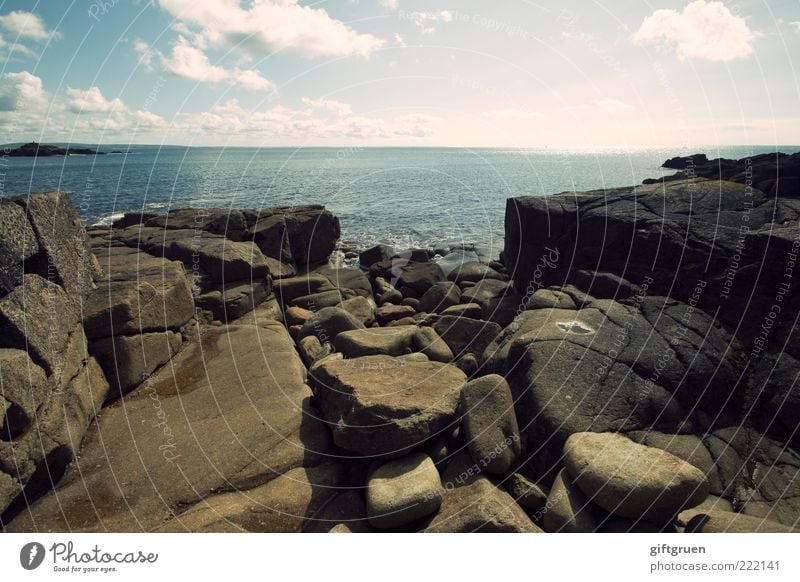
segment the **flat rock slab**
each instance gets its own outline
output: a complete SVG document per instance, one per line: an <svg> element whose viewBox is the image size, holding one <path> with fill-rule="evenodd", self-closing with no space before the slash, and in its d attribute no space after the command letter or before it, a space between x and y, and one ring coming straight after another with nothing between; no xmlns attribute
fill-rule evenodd
<svg viewBox="0 0 800 582"><path fill-rule="evenodd" d="M577 433L569 437L564 447L564 458L567 470L583 493L596 504L615 516L659 523L666 523L676 517L679 512L699 504L707 497L709 490L708 483L703 472L685 461L665 451L636 443L624 436L611 433Z"/></svg>
<svg viewBox="0 0 800 582"><path fill-rule="evenodd" d="M316 525L316 521L327 521L316 517L336 495L345 481L345 471L342 465L335 463L326 463L310 468L300 467L291 470L267 483L249 490L232 492L213 496L198 504L158 528L156 532L243 532L290 533L299 532Z"/></svg>
<svg viewBox="0 0 800 582"><path fill-rule="evenodd" d="M467 378L455 365L377 355L350 359L332 359L323 361L312 370L315 382L315 398L332 431L335 443L344 449L363 455L378 455L399 454L416 446L450 425L456 414L460 390Z"/></svg>
<svg viewBox="0 0 800 582"><path fill-rule="evenodd" d="M338 334L334 341L335 350L350 358L373 355L401 356L412 352L414 337L418 329L415 325L399 325L394 327L380 328L372 328L348 331Z"/></svg>
<svg viewBox="0 0 800 582"><path fill-rule="evenodd" d="M258 486L294 468L319 464L330 445L329 434L310 405L311 391L304 381L305 369L284 326L271 320L250 324L211 329L194 339L147 383L105 409L88 432L79 458L72 464L56 490L43 497L9 524L10 531L150 531L187 507L215 493Z"/></svg>

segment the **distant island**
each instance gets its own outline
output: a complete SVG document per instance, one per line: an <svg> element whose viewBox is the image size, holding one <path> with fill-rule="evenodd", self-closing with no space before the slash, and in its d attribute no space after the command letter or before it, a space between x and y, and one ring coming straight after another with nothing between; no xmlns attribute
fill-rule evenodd
<svg viewBox="0 0 800 582"><path fill-rule="evenodd" d="M63 148L54 145L40 144L36 142L31 142L14 149L11 149L5 153L11 157L33 157L56 156L79 155L103 155L103 152L99 152L90 148L81 147Z"/></svg>

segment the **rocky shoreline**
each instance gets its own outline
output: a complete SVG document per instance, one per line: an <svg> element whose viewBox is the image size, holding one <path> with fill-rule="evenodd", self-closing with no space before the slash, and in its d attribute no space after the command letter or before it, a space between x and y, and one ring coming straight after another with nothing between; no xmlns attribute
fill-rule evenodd
<svg viewBox="0 0 800 582"><path fill-rule="evenodd" d="M340 236L339 220L321 205L257 210L181 209L166 214L130 213L107 228L83 228L65 193L53 192L0 202L0 373L4 412L0 429L0 522L4 531L537 532L789 532L800 527L800 465L798 425L800 355L793 340L798 312L796 262L800 241L800 192L788 180L767 194L733 172L728 182L687 175L631 188L507 200L504 249L498 261L465 260L461 251L435 261L432 250L375 247L359 253L360 269L334 267L328 262Z"/></svg>

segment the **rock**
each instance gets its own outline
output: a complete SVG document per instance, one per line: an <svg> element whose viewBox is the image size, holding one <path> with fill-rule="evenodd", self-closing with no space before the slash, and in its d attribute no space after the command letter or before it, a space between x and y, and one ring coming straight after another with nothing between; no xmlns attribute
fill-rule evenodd
<svg viewBox="0 0 800 582"><path fill-rule="evenodd" d="M724 496L735 501L738 510L746 514L780 522L793 528L800 518L800 458L790 449L750 428L739 426L732 426L717 430L703 439L711 454L718 469Z"/></svg>
<svg viewBox="0 0 800 582"><path fill-rule="evenodd" d="M375 263L388 260L394 254L394 250L391 246L380 244L363 251L359 256L359 262L362 268L367 269L367 270Z"/></svg>
<svg viewBox="0 0 800 582"><path fill-rule="evenodd" d="M377 304L381 306L387 304L399 304L403 299L403 295L391 284L381 277L376 277L374 280L374 284L375 294L377 298Z"/></svg>
<svg viewBox="0 0 800 582"><path fill-rule="evenodd" d="M689 305L654 296L644 298L634 307L611 300L593 300L579 310L539 309L522 313L484 353L485 371L508 374L517 405L517 416L532 442L547 443L533 461L541 472L558 463L565 438L576 432L628 432L648 429L672 434L703 433L714 417L728 418L736 413L732 410L720 410L721 403L735 401L731 388L737 385L738 375L730 354L737 344L705 314Z"/></svg>
<svg viewBox="0 0 800 582"><path fill-rule="evenodd" d="M497 375L488 375L468 382L461 391L460 411L463 435L473 460L484 471L491 474L505 474L517 460L521 452L521 440L510 389L505 379Z"/></svg>
<svg viewBox="0 0 800 582"><path fill-rule="evenodd" d="M470 261L462 264L448 273L447 280L459 283L466 281L473 282L477 282L490 279L501 280L506 280L506 277L487 265L477 261Z"/></svg>
<svg viewBox="0 0 800 582"><path fill-rule="evenodd" d="M408 297L409 298L405 298L401 301L401 305L409 306L411 307L416 311L420 311L419 306L419 299Z"/></svg>
<svg viewBox="0 0 800 582"><path fill-rule="evenodd" d="M333 250L340 235L339 219L319 205L268 209L261 212L251 223L249 235L265 254L287 263L295 262L300 265L313 264L326 260Z"/></svg>
<svg viewBox="0 0 800 582"><path fill-rule="evenodd" d="M682 527L686 527L694 516L716 511L727 512L734 512L733 504L727 500L710 494L703 502L689 509L683 511L677 516L676 523Z"/></svg>
<svg viewBox="0 0 800 582"><path fill-rule="evenodd" d="M375 321L375 316L376 306L370 295L369 299L361 296L357 296L341 302L340 307L352 315L363 324L367 327L371 326Z"/></svg>
<svg viewBox="0 0 800 582"><path fill-rule="evenodd" d="M324 360L311 370L321 411L332 428L335 443L342 448L363 455L397 454L415 447L449 425L457 411L459 392L466 379L462 372L452 366L435 362L416 362L384 356L367 356L350 360Z"/></svg>
<svg viewBox="0 0 800 582"><path fill-rule="evenodd" d="M708 483L703 473L697 468L665 451L638 444L621 435L609 433L577 433L568 438L564 447L564 460L569 473L583 493L595 503L613 515L633 519L641 519L658 523L668 523L681 511L701 503L708 496Z"/></svg>
<svg viewBox="0 0 800 582"><path fill-rule="evenodd" d="M307 519L303 527L303 532L314 533L366 533L374 531L367 521L366 508L361 493L354 490L346 490L339 493L324 506L319 512L315 513L312 519ZM331 527L333 523L337 524Z"/></svg>
<svg viewBox="0 0 800 582"><path fill-rule="evenodd" d="M271 283L269 278L253 281L247 280L224 283L217 288L199 295L196 300L197 306L211 313L214 320L227 322L235 320L254 310L269 296Z"/></svg>
<svg viewBox="0 0 800 582"><path fill-rule="evenodd" d="M334 289L328 278L319 274L310 274L305 276L293 277L274 281L273 289L277 299L285 306L291 304L296 298L312 295L326 291L330 291Z"/></svg>
<svg viewBox="0 0 800 582"><path fill-rule="evenodd" d="M525 310L524 297L517 295L508 295L490 300L483 304L482 311L480 318L492 322L496 323L502 328L509 325Z"/></svg>
<svg viewBox="0 0 800 582"><path fill-rule="evenodd" d="M686 533L792 533L798 531L793 528L770 520L724 511L708 511L708 512L696 515L690 520L685 529Z"/></svg>
<svg viewBox="0 0 800 582"><path fill-rule="evenodd" d="M665 434L655 431L629 432L627 436L638 443L664 450L689 463L703 472L709 483L710 492L715 495L720 495L723 491L722 484L716 467L710 453L699 437L692 435L681 435Z"/></svg>
<svg viewBox="0 0 800 582"><path fill-rule="evenodd" d="M297 306L315 312L325 308L338 306L346 300L354 297L353 292L345 289L334 289L296 298L291 302L291 306Z"/></svg>
<svg viewBox="0 0 800 582"><path fill-rule="evenodd" d="M557 475L553 483L549 494L547 503L543 511L543 526L545 531L553 533L590 533L596 530L597 523L592 513L592 503L574 483L566 469L562 469Z"/></svg>
<svg viewBox="0 0 800 582"><path fill-rule="evenodd" d="M556 309L577 309L575 302L571 296L563 291L547 289L537 289L528 300L526 304L526 309L532 310L549 308Z"/></svg>
<svg viewBox="0 0 800 582"><path fill-rule="evenodd" d="M476 303L482 306L490 301L501 297L511 290L510 283L493 279L486 279L480 281L475 285L464 290L461 297L461 303Z"/></svg>
<svg viewBox="0 0 800 582"><path fill-rule="evenodd" d="M0 472L0 515L22 491L22 487L18 481L10 476L3 472Z"/></svg>
<svg viewBox="0 0 800 582"><path fill-rule="evenodd" d="M682 157L674 157L666 161L662 165L663 168L676 169L681 170L698 165L706 164L709 160L705 154L694 154L694 155Z"/></svg>
<svg viewBox="0 0 800 582"><path fill-rule="evenodd" d="M455 365L464 372L467 377L471 378L476 375L479 370L479 364L474 355L469 353L456 360Z"/></svg>
<svg viewBox="0 0 800 582"><path fill-rule="evenodd" d="M331 353L331 345L328 343L322 345L317 337L312 335L302 338L298 343L298 350L306 366L310 368L317 361L327 356Z"/></svg>
<svg viewBox="0 0 800 582"><path fill-rule="evenodd" d="M23 283L6 296L0 300L0 347L6 347L26 350L35 363L43 367L48 375L71 378L80 362L70 361L67 346L74 331L79 324L78 316L73 309L74 301L62 287L37 275L26 274L23 279ZM83 337L82 329L79 336Z"/></svg>
<svg viewBox="0 0 800 582"><path fill-rule="evenodd" d="M348 268L334 268L326 265L317 268L314 272L325 276L334 287L339 289L351 291L351 296L359 296L372 299L372 286L367 276L358 269Z"/></svg>
<svg viewBox="0 0 800 582"><path fill-rule="evenodd" d="M227 283L243 280L254 280L265 279L269 274L269 269L264 256L255 244L247 242L233 242L221 237L202 237L197 243L181 238L172 241L165 256L183 261L186 265L198 265L201 270L210 276L212 280L218 283ZM182 231L173 231L177 233Z"/></svg>
<svg viewBox="0 0 800 582"><path fill-rule="evenodd" d="M432 326L448 345L457 358L466 354L472 354L479 360L483 357L483 353L495 337L501 332L501 328L497 324L463 317L443 316Z"/></svg>
<svg viewBox="0 0 800 582"><path fill-rule="evenodd" d="M33 230L26 216L25 210L19 205L13 202L5 200L0 200L0 298L10 292L23 281L24 263L39 252L39 245Z"/></svg>
<svg viewBox="0 0 800 582"><path fill-rule="evenodd" d="M405 286L411 289L421 296L434 284L444 280L444 275L441 269L436 263L430 262L409 262L405 264L396 264L392 267L391 272L394 279L396 281L395 286L401 288Z"/></svg>
<svg viewBox="0 0 800 582"><path fill-rule="evenodd" d="M693 179L634 187L607 189L577 194L571 192L557 195L511 198L506 205L504 261L513 275L517 291L524 294L529 287L560 285L578 271L609 273L628 281L637 287L647 284L647 295L668 296L714 315L717 320L733 327L744 344L750 343L761 333L759 328L773 301L780 273L768 272L759 277L749 276L765 262L790 252L795 229L778 226L796 221L799 211L796 201L767 194L753 187L754 179L743 176L754 161L745 159L739 165L742 183ZM789 283L788 295L793 296L800 284L800 278ZM608 248L627 249L621 253L609 253ZM745 224L742 210L750 207ZM699 281L704 283L700 293L695 292ZM772 156L772 176L777 168ZM746 257L741 258L741 249L746 249Z"/></svg>
<svg viewBox="0 0 800 582"><path fill-rule="evenodd" d="M236 498L244 504L247 499L237 490L252 489L303 465L312 466L323 462L330 451L330 436L310 402L312 394L304 379L305 369L285 328L275 321L262 324L231 325L208 329L188 343L167 366L158 371L143 387L106 406L88 432L80 452L80 463L71 465L55 491L51 491L6 525L7 531L149 531L164 524L165 520L219 492L234 490ZM287 489L300 490L299 479L286 478Z"/></svg>
<svg viewBox="0 0 800 582"><path fill-rule="evenodd" d="M465 304L461 304L450 307L441 312L442 315L458 317L464 317L472 319L481 319L483 314L481 306L476 303L469 303Z"/></svg>
<svg viewBox="0 0 800 582"><path fill-rule="evenodd" d="M443 491L439 474L431 458L421 453L413 453L405 457L385 463L371 474L368 481L366 497L367 501L367 512L370 524L376 528L384 530L403 526L437 511L441 504L441 498Z"/></svg>
<svg viewBox="0 0 800 582"><path fill-rule="evenodd" d="M0 415L0 440L11 441L28 430L35 419L37 410L48 400L51 387L47 382L44 370L35 364L24 350L12 349L0 349L0 379L2 391L0 393ZM5 507L0 504L0 514Z"/></svg>
<svg viewBox="0 0 800 582"><path fill-rule="evenodd" d="M423 353L431 360L446 363L452 362L453 358L453 354L449 347L433 328L429 327L418 328L413 338L413 349Z"/></svg>
<svg viewBox="0 0 800 582"><path fill-rule="evenodd" d="M333 342L339 333L353 330L364 329L364 325L349 313L338 307L325 307L316 312L313 317L306 322L302 327L299 334L300 339L312 335L316 336L321 343Z"/></svg>
<svg viewBox="0 0 800 582"><path fill-rule="evenodd" d="M308 321L313 315L312 311L296 306L286 308L285 313L285 318L287 326L302 325Z"/></svg>
<svg viewBox="0 0 800 582"><path fill-rule="evenodd" d="M128 336L119 336L95 340L89 344L89 352L97 358L113 388L112 395L117 396L125 394L145 381L156 370L170 360L180 347L182 339L180 333L168 331Z"/></svg>
<svg viewBox="0 0 800 582"><path fill-rule="evenodd" d="M375 314L378 323L382 325L387 325L388 323L408 317L412 317L416 314L416 310L409 306L386 304L378 308Z"/></svg>
<svg viewBox="0 0 800 582"><path fill-rule="evenodd" d="M88 296L83 307L83 322L87 337L93 339L112 336L155 331L177 330L195 315L195 306L190 283L182 263L159 258L124 247L110 247L99 252L102 268L106 276Z"/></svg>
<svg viewBox="0 0 800 582"><path fill-rule="evenodd" d="M36 236L41 254L32 259L33 264L26 264L26 272L38 274L49 281L63 287L72 302L74 311L80 314L80 308L85 298L94 287L88 239L77 214L67 194L59 190L47 193L31 194L14 200L25 208L29 222Z"/></svg>
<svg viewBox="0 0 800 582"><path fill-rule="evenodd" d="M530 513L541 513L547 504L548 499L546 494L539 486L532 482L523 475L519 473L512 473L503 483L508 492L521 507Z"/></svg>
<svg viewBox="0 0 800 582"><path fill-rule="evenodd" d="M435 284L424 293L419 301L419 310L424 312L433 313L440 313L453 306L459 304L461 293L460 289L455 283L444 282Z"/></svg>
<svg viewBox="0 0 800 582"><path fill-rule="evenodd" d="M246 492L238 491L210 497L157 528L156 532L225 532L234 531L287 533L303 531L335 496L338 488L344 484L344 471L341 465L334 463L326 463L315 467L300 467Z"/></svg>
<svg viewBox="0 0 800 582"><path fill-rule="evenodd" d="M414 326L397 326L390 328L361 329L343 332L337 335L334 341L335 350L342 353L347 358L375 355L400 356L411 352L414 338L418 328Z"/></svg>
<svg viewBox="0 0 800 582"><path fill-rule="evenodd" d="M470 532L493 533L541 533L541 529L536 526L525 513L506 492L498 488L475 467L467 454L459 452L451 461L441 479L445 490L439 512L426 524L424 531L436 533L463 533Z"/></svg>

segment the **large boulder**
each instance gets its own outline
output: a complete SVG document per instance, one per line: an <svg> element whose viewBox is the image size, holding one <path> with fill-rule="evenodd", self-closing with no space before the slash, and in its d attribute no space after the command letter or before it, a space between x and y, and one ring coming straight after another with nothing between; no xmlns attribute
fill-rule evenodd
<svg viewBox="0 0 800 582"><path fill-rule="evenodd" d="M463 437L474 461L485 471L492 474L505 474L519 457L521 450L521 441L511 391L505 379L497 375L488 375L473 380L466 384L461 392L460 411L462 422Z"/></svg>
<svg viewBox="0 0 800 582"><path fill-rule="evenodd" d="M335 443L344 449L363 455L401 454L419 445L451 424L456 415L460 390L467 379L455 366L435 362L411 360L378 355L362 357L349 360L339 359L324 360L311 370L316 386L315 394L324 417L330 425Z"/></svg>
<svg viewBox="0 0 800 582"><path fill-rule="evenodd" d="M367 503L367 512L370 524L379 529L390 529L399 527L437 511L440 505L443 491L439 474L431 458L422 453L413 453L405 457L385 463L379 467L369 476L366 495Z"/></svg>
<svg viewBox="0 0 800 582"><path fill-rule="evenodd" d="M125 247L110 247L98 255L106 277L88 297L84 305L83 314L84 328L89 339L119 335L180 329L194 314L194 304L190 282L182 263L159 258Z"/></svg>
<svg viewBox="0 0 800 582"><path fill-rule="evenodd" d="M455 268L448 273L447 280L460 283L467 281L472 282L478 282L485 279L490 279L503 280L507 278L488 265L477 261L468 261Z"/></svg>
<svg viewBox="0 0 800 582"><path fill-rule="evenodd" d="M42 366L48 374L69 379L80 364L80 360L74 361L68 348L70 338L80 326L73 300L61 286L36 275L29 274L24 276L22 284L5 297L0 300L0 346L26 350L36 363ZM83 349L85 352L85 340L82 328L78 333L83 339Z"/></svg>
<svg viewBox="0 0 800 582"><path fill-rule="evenodd" d="M340 227L338 218L321 206L301 206L269 209L259 212L249 229L248 234L265 254L287 263L295 262L299 265L314 264L326 260L334 249L340 235Z"/></svg>
<svg viewBox="0 0 800 582"><path fill-rule="evenodd" d="M529 434L529 440L541 446L536 461L544 471L557 464L565 438L576 432L627 432L641 430L655 430L672 434L703 433L714 419L732 418L736 415L738 375L733 356L737 343L708 316L690 305L660 297L644 297L629 305L610 300L592 300L579 310L543 308L524 312L489 347L484 355L489 370L509 376L517 405L518 419Z"/></svg>
<svg viewBox="0 0 800 582"><path fill-rule="evenodd" d="M23 207L11 201L0 200L0 297L10 292L17 286L21 284L24 272L24 263L39 252L39 245L33 230L27 218Z"/></svg>
<svg viewBox="0 0 800 582"><path fill-rule="evenodd" d="M665 451L638 444L622 435L610 433L577 433L568 438L564 447L564 460L566 467L576 484L589 499L613 515L658 523L667 523L676 517L682 510L699 504L708 496L709 488L705 475L697 468Z"/></svg>
<svg viewBox="0 0 800 582"><path fill-rule="evenodd" d="M72 301L76 313L80 313L80 308L85 298L94 287L94 275L88 238L77 213L66 193L59 191L54 191L17 198L16 202L24 207L38 242L40 253L32 259L33 264L27 265L26 272L36 273L52 282L62 286Z"/></svg>

